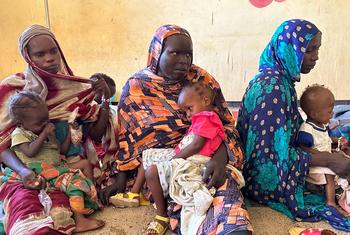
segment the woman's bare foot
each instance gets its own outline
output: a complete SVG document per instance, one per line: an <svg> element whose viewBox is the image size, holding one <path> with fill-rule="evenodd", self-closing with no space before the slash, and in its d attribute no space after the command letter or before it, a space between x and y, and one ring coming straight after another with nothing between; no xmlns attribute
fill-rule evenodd
<svg viewBox="0 0 350 235"><path fill-rule="evenodd" d="M76 226L75 232L82 232L94 230L103 227L105 224L105 222L101 220L99 220L92 218L87 218L83 216L85 215L77 214L75 213L74 215Z"/></svg>

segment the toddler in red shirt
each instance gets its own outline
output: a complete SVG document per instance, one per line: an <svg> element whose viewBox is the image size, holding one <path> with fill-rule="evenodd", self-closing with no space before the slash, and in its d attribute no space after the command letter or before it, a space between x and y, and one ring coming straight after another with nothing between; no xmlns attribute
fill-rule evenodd
<svg viewBox="0 0 350 235"><path fill-rule="evenodd" d="M118 194L110 198L111 203L117 206L131 207L139 205L139 193L145 178L147 179L147 184L150 189L157 208L157 215L154 222L165 226L168 221L164 197L169 196L179 204L186 205L192 204L196 214L204 214L212 202L212 198L211 194L202 181L202 172L205 165L210 159L219 147L225 138L225 132L224 127L219 117L214 111L213 103L215 95L211 88L199 82L198 83L185 85L179 95L178 104L181 110L185 112L187 119L191 121L191 125L180 143L173 149L158 149L154 148L143 151L142 156L143 164L139 167L137 177L134 185L130 192L126 193ZM201 199L200 203L192 200L196 192L201 195ZM186 175L185 180L182 176Z"/></svg>

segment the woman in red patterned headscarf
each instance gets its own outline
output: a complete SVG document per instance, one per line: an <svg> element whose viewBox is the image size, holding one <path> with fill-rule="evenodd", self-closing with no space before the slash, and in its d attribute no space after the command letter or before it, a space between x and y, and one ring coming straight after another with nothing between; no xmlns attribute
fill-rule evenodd
<svg viewBox="0 0 350 235"><path fill-rule="evenodd" d="M93 102L95 92L101 92L108 98L110 90L104 80L93 82L89 79L74 76L68 65L55 37L49 29L39 25L32 25L23 32L19 40L19 49L28 66L24 72L13 75L1 81L0 86L0 162L4 163L20 176L22 182L14 182L3 177L0 183L0 199L4 204L5 218L4 222L6 234L70 234L76 227L71 217L72 213L70 209L67 196L61 192L55 191L48 193L52 201L52 206L49 214L45 213L38 197L38 190L33 190L32 182L39 180L38 176L21 162L10 148L11 133L16 126L10 121L7 105L8 98L18 90L30 90L38 94L47 104L49 111L49 117L51 121L67 121L74 110L78 110L77 116L84 121L93 123L94 132L88 131L91 139L100 139L106 132L109 121L109 109L104 106L100 106ZM97 228L96 220L87 221L84 228L76 228L81 231Z"/></svg>

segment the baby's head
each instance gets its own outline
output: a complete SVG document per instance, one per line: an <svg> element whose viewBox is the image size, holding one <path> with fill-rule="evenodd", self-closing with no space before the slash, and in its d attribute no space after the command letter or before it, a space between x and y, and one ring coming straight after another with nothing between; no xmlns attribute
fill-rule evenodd
<svg viewBox="0 0 350 235"><path fill-rule="evenodd" d="M107 75L102 73L96 73L90 77L90 79L95 80L104 79L106 82L109 88L111 93L111 97L113 97L115 95L116 91L116 85L113 79ZM102 94L96 94L95 101L99 104L101 104L102 100Z"/></svg>
<svg viewBox="0 0 350 235"><path fill-rule="evenodd" d="M300 101L300 105L304 112L306 113L308 120L315 122L317 124L327 124L332 117L335 100L333 93L327 88L320 85L317 84L307 87L301 96Z"/></svg>
<svg viewBox="0 0 350 235"><path fill-rule="evenodd" d="M213 108L213 103L215 96L215 95L212 89L208 86L200 82L196 82L198 83L189 83L184 86L179 95L178 100L178 104L180 108L181 109L185 112L188 119L191 120L192 116L197 113L204 111L211 111Z"/></svg>
<svg viewBox="0 0 350 235"><path fill-rule="evenodd" d="M31 91L17 91L10 99L8 105L10 118L16 125L22 127L27 130L31 131L36 134L40 134L45 126L49 121L49 116L48 109L46 104L39 95Z"/></svg>

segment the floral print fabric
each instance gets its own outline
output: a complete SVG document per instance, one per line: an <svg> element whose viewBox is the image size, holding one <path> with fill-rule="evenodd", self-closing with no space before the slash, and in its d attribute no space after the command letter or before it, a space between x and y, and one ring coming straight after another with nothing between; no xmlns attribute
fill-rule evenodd
<svg viewBox="0 0 350 235"><path fill-rule="evenodd" d="M282 212L293 219L305 221L318 221L325 218L335 228L346 231L350 231L350 221L343 217L332 207L326 207L323 200L316 200L313 194L311 202L309 196L304 195L305 180L308 173L311 156L294 145L294 141L302 120L298 111L297 96L294 83L300 81L300 71L307 46L315 35L320 32L316 26L308 21L295 19L284 22L278 27L271 40L260 57L259 73L251 80L242 101L238 119L237 128L240 133L246 153L246 162L244 168L244 176L246 181L245 194L260 203L264 203L277 210Z"/></svg>

